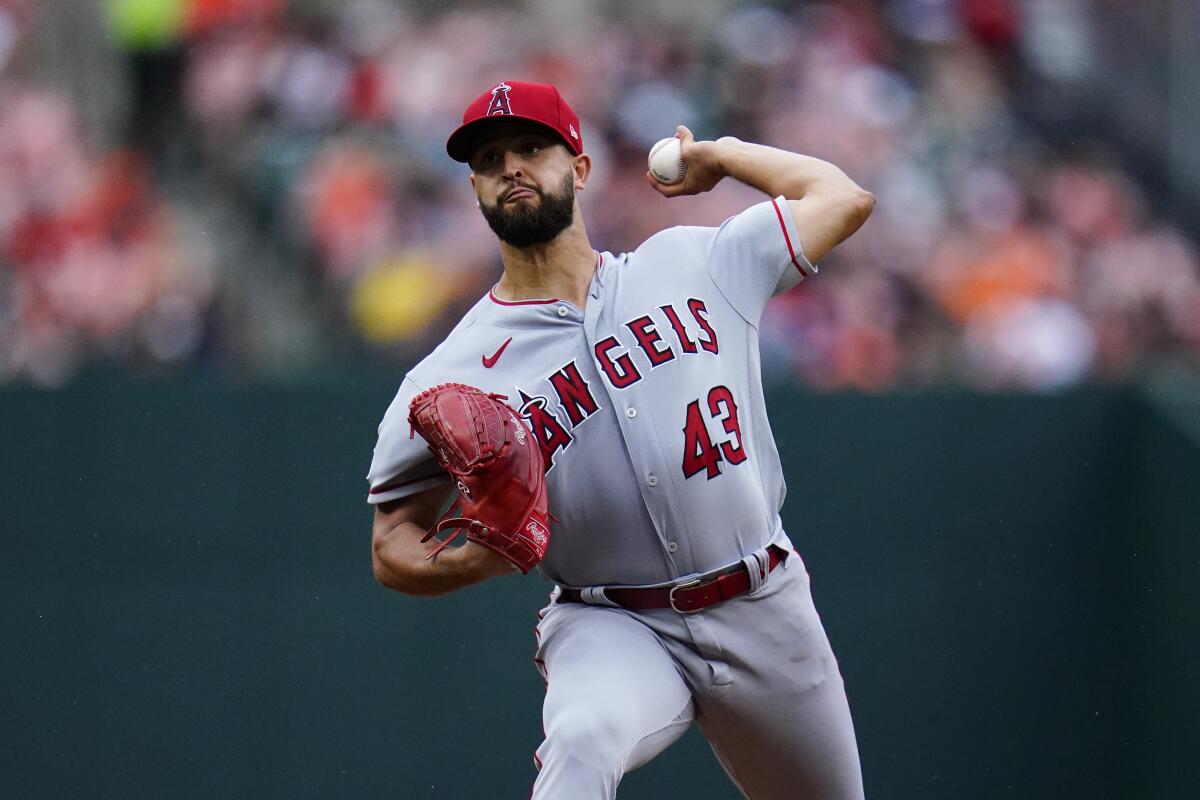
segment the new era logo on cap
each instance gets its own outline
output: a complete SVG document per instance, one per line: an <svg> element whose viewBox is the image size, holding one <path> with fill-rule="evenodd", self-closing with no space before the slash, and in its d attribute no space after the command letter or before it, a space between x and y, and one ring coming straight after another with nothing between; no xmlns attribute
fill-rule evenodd
<svg viewBox="0 0 1200 800"><path fill-rule="evenodd" d="M464 111L462 125L453 132L447 141L446 148L451 158L464 163L468 161L472 147L483 129L493 117L500 117L525 120L545 126L557 134L572 153L579 156L583 151L578 117L553 85L513 81L502 81L475 99Z"/></svg>

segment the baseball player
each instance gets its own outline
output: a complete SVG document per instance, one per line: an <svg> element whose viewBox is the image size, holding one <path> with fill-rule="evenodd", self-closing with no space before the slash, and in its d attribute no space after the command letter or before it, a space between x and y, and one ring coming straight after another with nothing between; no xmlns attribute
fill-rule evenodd
<svg viewBox="0 0 1200 800"><path fill-rule="evenodd" d="M553 86L511 81L497 84L471 103L446 145L451 158L468 164L479 207L499 240L504 274L432 353L409 372L382 421L369 475L375 576L387 588L414 595L438 595L533 565L556 587L538 618L536 662L547 684L543 715L545 738L536 752L535 798L613 798L623 774L647 762L697 722L732 781L751 799L825 800L863 797L857 746L841 675L811 598L807 572L781 523L785 485L761 390L758 326L767 300L818 272L814 264L860 227L874 207L874 198L828 162L731 138L701 142L679 127L685 178L673 186L646 179L664 198L706 192L727 176L762 191L766 198L716 227L676 227L659 232L630 253L597 252L587 234L578 202L592 169L577 116ZM521 438L538 444L549 502L548 541L536 520L517 555L477 523L463 546L444 549L426 535L452 491L486 506L462 480L444 439L472 434L448 424L433 433L418 408L448 380L506 397ZM510 431L508 451L520 450Z"/></svg>

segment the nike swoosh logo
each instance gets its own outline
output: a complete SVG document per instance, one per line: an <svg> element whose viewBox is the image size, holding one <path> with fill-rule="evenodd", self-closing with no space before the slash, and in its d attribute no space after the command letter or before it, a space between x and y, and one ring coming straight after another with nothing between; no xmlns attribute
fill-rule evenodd
<svg viewBox="0 0 1200 800"><path fill-rule="evenodd" d="M492 368L498 360L508 345L512 341L512 337L509 337L491 357L481 356L482 361L484 368Z"/></svg>

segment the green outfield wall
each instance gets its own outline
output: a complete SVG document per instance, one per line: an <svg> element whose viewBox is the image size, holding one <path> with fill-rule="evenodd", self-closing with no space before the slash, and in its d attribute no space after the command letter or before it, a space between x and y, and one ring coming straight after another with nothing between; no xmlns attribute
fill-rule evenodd
<svg viewBox="0 0 1200 800"><path fill-rule="evenodd" d="M441 599L411 599L378 588L371 577L365 475L378 422L399 377L373 375L288 386L97 377L58 392L6 388L0 399L0 797L525 798L533 779L543 686L532 665L534 616L550 588L535 576L505 579ZM944 394L881 397L810 395L775 388L768 403L789 478L785 522L813 577L813 592L840 661L855 717L869 798L1184 798L1200 786L1200 647L1200 393L1186 381L1162 380L1134 388L1039 397ZM736 795L695 732L622 784L622 798L731 798Z"/></svg>

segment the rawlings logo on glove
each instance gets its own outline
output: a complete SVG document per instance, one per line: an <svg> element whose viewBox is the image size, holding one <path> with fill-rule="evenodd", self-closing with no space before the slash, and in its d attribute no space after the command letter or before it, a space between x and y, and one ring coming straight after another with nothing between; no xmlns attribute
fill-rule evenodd
<svg viewBox="0 0 1200 800"><path fill-rule="evenodd" d="M486 394L474 387L449 382L428 389L412 399L408 418L414 432L420 433L442 467L454 477L460 496L421 541L425 542L447 529L465 530L467 538L493 550L526 574L543 558L550 540L548 504L542 450L500 395ZM438 543L426 558L433 558L459 536L456 532Z"/></svg>

